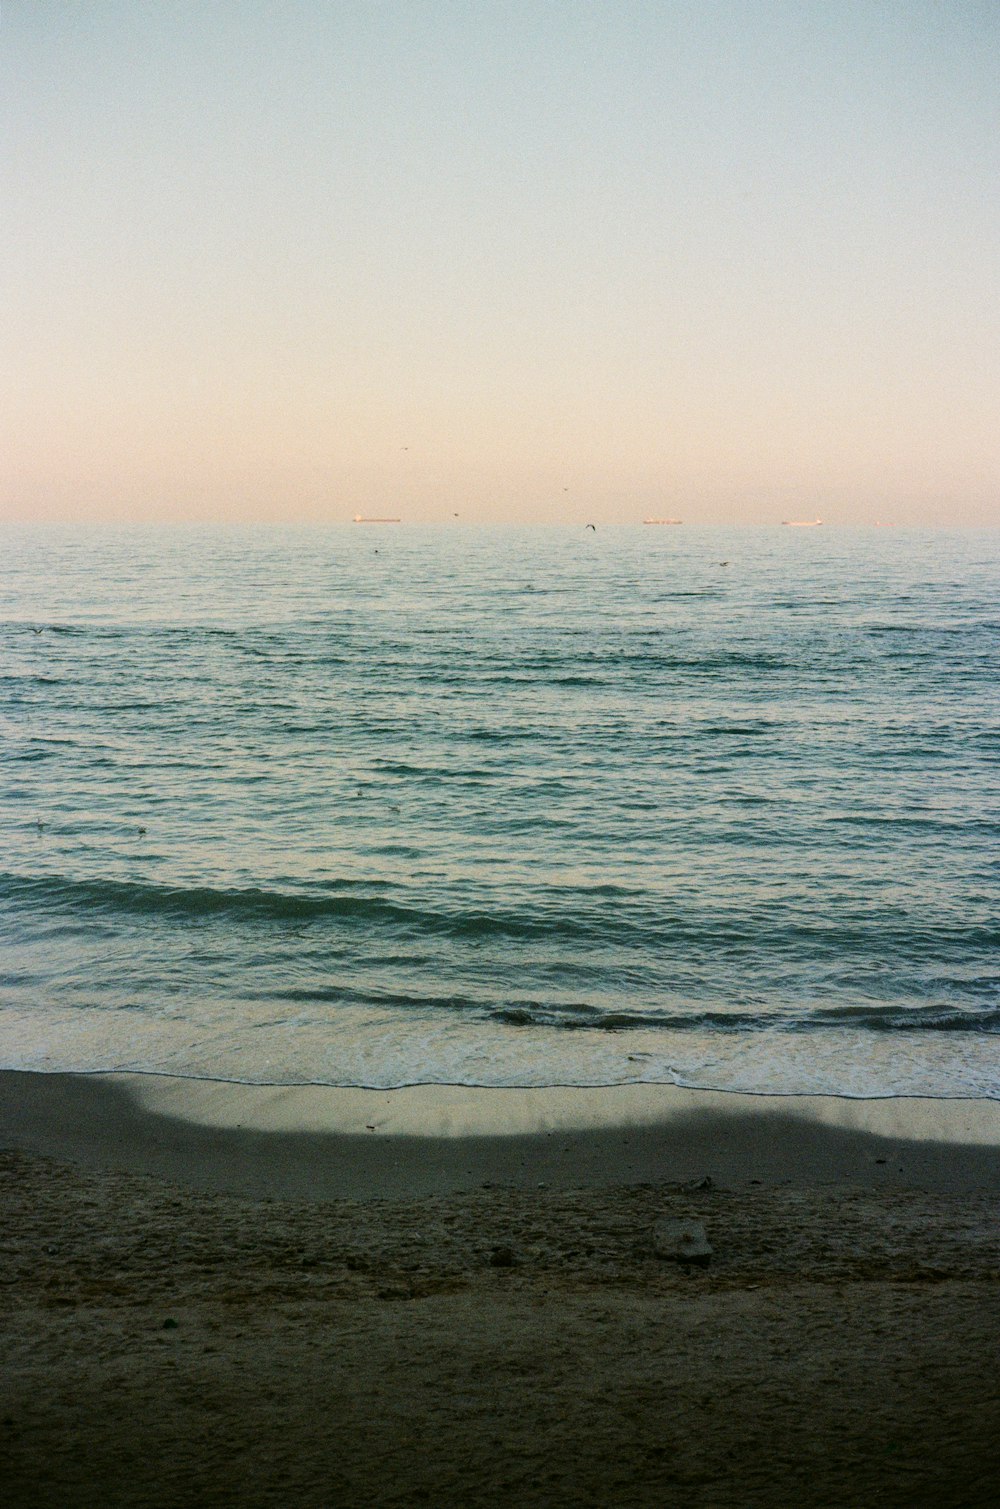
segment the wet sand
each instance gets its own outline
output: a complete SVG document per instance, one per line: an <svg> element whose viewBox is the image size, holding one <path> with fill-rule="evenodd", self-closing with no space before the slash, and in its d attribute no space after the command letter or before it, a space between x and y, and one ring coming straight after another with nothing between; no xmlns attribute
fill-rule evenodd
<svg viewBox="0 0 1000 1509"><path fill-rule="evenodd" d="M257 1091L165 1081L0 1074L4 1370L0 1390L0 1484L9 1505L807 1505L992 1503L1000 1464L1000 1107L987 1103L778 1101L666 1091L539 1093ZM701 1222L714 1251L707 1267L684 1266L656 1254L655 1227L666 1216Z"/></svg>

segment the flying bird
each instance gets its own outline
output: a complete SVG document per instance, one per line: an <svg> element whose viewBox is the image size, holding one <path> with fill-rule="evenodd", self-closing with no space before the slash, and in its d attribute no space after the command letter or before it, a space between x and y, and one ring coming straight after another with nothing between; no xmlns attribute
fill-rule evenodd
<svg viewBox="0 0 1000 1509"><path fill-rule="evenodd" d="M593 530L596 532L596 527L593 523L589 523L586 527L586 529Z"/></svg>

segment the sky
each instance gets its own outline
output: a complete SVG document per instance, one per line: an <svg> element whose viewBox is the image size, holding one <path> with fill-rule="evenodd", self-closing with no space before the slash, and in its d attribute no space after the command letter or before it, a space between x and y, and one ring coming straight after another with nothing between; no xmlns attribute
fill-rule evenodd
<svg viewBox="0 0 1000 1509"><path fill-rule="evenodd" d="M831 524L997 525L1000 515L1000 9L993 0L169 0L2 0L0 41L0 521L323 524L386 512L410 522L627 524L667 514L694 524L766 524L818 515Z"/></svg>

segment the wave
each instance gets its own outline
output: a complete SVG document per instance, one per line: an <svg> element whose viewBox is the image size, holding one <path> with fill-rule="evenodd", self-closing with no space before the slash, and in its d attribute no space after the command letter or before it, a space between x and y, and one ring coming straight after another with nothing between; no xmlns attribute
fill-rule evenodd
<svg viewBox="0 0 1000 1509"><path fill-rule="evenodd" d="M581 919L557 917L556 913L445 909L394 900L373 890L367 881L339 880L323 890L306 893L283 892L253 887L229 888L191 887L118 880L75 880L58 876L30 877L0 875L0 898L60 912L96 913L196 921L215 916L234 922L300 922L320 919L404 929L415 934L440 934L467 939L494 936L510 939L557 932L561 936L588 937L590 930Z"/></svg>
<svg viewBox="0 0 1000 1509"><path fill-rule="evenodd" d="M686 912L612 886L550 887L533 892L522 906L490 905L487 899L459 906L444 893L439 901L400 892L389 894L389 882L341 878L307 890L168 884L148 880L84 879L51 874L36 876L0 873L0 901L45 912L191 921L219 918L238 928L241 924L328 921L467 941L504 940L513 944L542 939L557 944L585 944L596 950L668 950L732 962L743 956L759 959L763 944L773 958L809 957L814 962L862 957L876 945L882 958L934 960L978 954L1000 947L1000 921L939 922L932 927L905 915L871 921L865 914L814 917L792 908L701 906Z"/></svg>
<svg viewBox="0 0 1000 1509"><path fill-rule="evenodd" d="M940 1004L902 1007L898 1004L884 1005L814 1007L809 1016L792 1009L745 1010L631 1011L604 1010L586 1005L569 1007L519 1003L495 1008L489 1013L492 1020L514 1027L545 1027L565 1030L610 1032L666 1030L678 1033L706 1033L730 1035L766 1032L794 1036L847 1028L886 1033L965 1032L980 1034L1000 1034L1000 1006L952 1007Z"/></svg>

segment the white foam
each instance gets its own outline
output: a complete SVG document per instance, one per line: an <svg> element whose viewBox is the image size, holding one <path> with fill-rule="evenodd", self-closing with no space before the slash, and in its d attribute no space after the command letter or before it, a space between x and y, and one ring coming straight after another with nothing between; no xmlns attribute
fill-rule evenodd
<svg viewBox="0 0 1000 1509"><path fill-rule="evenodd" d="M761 1095L813 1095L864 1098L895 1097L1000 1098L1000 1035L967 1033L879 1033L853 1029L741 1032L577 1031L375 1011L359 1008L338 1010L337 1022L274 1021L273 1012L247 1002L237 1010L202 1012L196 1029L189 1019L87 1009L7 1009L0 1016L0 1062L9 1069L149 1073L253 1084L299 1085L313 1084L386 1090L417 1084L536 1089L558 1086L665 1085Z"/></svg>

